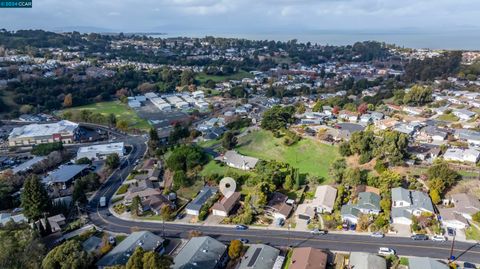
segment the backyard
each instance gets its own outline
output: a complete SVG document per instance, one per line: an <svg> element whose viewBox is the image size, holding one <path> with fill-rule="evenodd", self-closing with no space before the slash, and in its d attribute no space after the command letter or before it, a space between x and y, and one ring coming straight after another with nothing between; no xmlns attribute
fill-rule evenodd
<svg viewBox="0 0 480 269"><path fill-rule="evenodd" d="M328 172L330 165L339 155L336 147L324 144L320 142L309 139L303 139L290 147L283 144L283 138L275 138L271 132L263 130L252 132L242 137L240 136L237 150L241 154L267 160L276 160L288 163L294 167L299 169L300 173L307 173L327 179L327 184L329 177Z"/></svg>
<svg viewBox="0 0 480 269"><path fill-rule="evenodd" d="M62 114L66 112L78 113L82 110L88 110L94 113L99 113L107 117L110 114L114 114L118 120L126 120L130 128L135 128L143 130L148 130L150 127L149 123L144 119L140 118L134 110L130 109L127 105L122 103L118 101L111 101L109 102L101 102L88 105L70 108L61 111L60 113Z"/></svg>

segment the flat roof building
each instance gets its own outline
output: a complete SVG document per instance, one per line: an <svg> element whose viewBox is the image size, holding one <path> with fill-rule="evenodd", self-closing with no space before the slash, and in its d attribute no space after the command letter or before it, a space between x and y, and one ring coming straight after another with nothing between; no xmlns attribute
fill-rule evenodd
<svg viewBox="0 0 480 269"><path fill-rule="evenodd" d="M118 143L103 144L97 145L93 145L85 147L80 147L77 152L77 159L85 158L92 159L100 159L105 157L111 154L117 154L120 156L118 157L123 157L125 152L124 142L120 142Z"/></svg>
<svg viewBox="0 0 480 269"><path fill-rule="evenodd" d="M73 143L76 133L78 129L78 124L67 120L64 120L56 123L40 124L31 124L19 127L14 128L11 132L8 138L9 144L10 147L19 146L28 146L47 143L60 142L67 144Z"/></svg>

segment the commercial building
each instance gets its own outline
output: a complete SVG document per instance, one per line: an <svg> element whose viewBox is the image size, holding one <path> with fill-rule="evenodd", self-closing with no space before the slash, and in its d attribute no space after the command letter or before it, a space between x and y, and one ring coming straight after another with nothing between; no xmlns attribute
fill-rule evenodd
<svg viewBox="0 0 480 269"><path fill-rule="evenodd" d="M69 144L74 142L77 132L78 128L78 124L67 120L64 120L56 123L40 124L32 124L14 128L11 132L8 138L8 142L10 147L19 146L28 146L47 143L57 142L61 142L65 144Z"/></svg>
<svg viewBox="0 0 480 269"><path fill-rule="evenodd" d="M77 159L85 158L92 159L101 159L111 154L118 154L119 157L123 157L125 152L124 142L120 142L118 143L114 143L97 145L93 145L85 147L80 147L77 152Z"/></svg>
<svg viewBox="0 0 480 269"><path fill-rule="evenodd" d="M88 169L89 165L62 165L57 169L50 173L42 179L42 182L47 185L56 185L62 189L66 189L72 184L75 179L85 175Z"/></svg>

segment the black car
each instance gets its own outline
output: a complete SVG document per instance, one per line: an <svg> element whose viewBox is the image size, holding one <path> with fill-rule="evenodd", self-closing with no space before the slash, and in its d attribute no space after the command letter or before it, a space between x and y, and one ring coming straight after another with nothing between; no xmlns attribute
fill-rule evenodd
<svg viewBox="0 0 480 269"><path fill-rule="evenodd" d="M427 235L423 234L415 234L411 236L411 239L416 240L427 240L429 239Z"/></svg>

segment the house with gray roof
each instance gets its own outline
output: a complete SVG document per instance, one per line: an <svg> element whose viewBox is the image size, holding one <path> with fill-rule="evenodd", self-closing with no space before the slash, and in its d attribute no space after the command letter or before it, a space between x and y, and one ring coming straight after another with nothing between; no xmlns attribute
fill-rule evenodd
<svg viewBox="0 0 480 269"><path fill-rule="evenodd" d="M441 217L441 221L444 226L453 228L458 229L463 229L467 228L472 220L472 215L480 211L480 201L475 197L471 195L464 193L460 193L456 194L452 194L449 198L448 201L450 205L453 205L453 207L444 207L439 209L439 213Z"/></svg>
<svg viewBox="0 0 480 269"><path fill-rule="evenodd" d="M341 209L341 216L343 221L347 221L350 223L356 224L361 214L372 214L377 215L381 212L380 202L381 198L378 194L371 192L359 192L357 201L355 204L351 204L343 205Z"/></svg>
<svg viewBox="0 0 480 269"><path fill-rule="evenodd" d="M391 189L392 205L391 216L393 223L410 225L412 222L411 217L412 215L419 216L424 212L434 213L434 208L429 196L425 193L420 191L413 190L409 190L399 187Z"/></svg>
<svg viewBox="0 0 480 269"><path fill-rule="evenodd" d="M220 242L208 236L204 236L200 237L195 237L189 240L187 244L183 247L174 259L174 264L172 265L172 269L216 269L223 268L228 260L227 250L227 246Z"/></svg>
<svg viewBox="0 0 480 269"><path fill-rule="evenodd" d="M12 222L17 224L20 223L25 223L29 221L27 219L23 214L13 215L9 213L0 213L0 226L2 226L8 223L8 222Z"/></svg>
<svg viewBox="0 0 480 269"><path fill-rule="evenodd" d="M409 263L408 268L411 269L447 269L450 267L449 266L434 259L427 257L410 257L409 259Z"/></svg>
<svg viewBox="0 0 480 269"><path fill-rule="evenodd" d="M206 201L218 192L217 188L212 187L208 186L204 186L204 187L198 194L186 207L186 213L190 215L198 216L203 205Z"/></svg>
<svg viewBox="0 0 480 269"><path fill-rule="evenodd" d="M97 250L100 248L102 241L102 239L96 236L92 236L86 240L82 243L82 246L83 250L89 253L93 253L98 251Z"/></svg>
<svg viewBox="0 0 480 269"><path fill-rule="evenodd" d="M374 254L362 252L351 252L349 259L349 268L362 269L386 269L387 267L386 261L384 258Z"/></svg>
<svg viewBox="0 0 480 269"><path fill-rule="evenodd" d="M418 134L416 139L420 141L431 143L436 142L438 143L443 141L447 138L448 132L435 126L429 125L419 130Z"/></svg>
<svg viewBox="0 0 480 269"><path fill-rule="evenodd" d="M466 109L454 109L453 111L452 109L452 114L453 114L460 119L466 121L472 119L474 116L475 118L476 113L473 112Z"/></svg>
<svg viewBox="0 0 480 269"><path fill-rule="evenodd" d="M480 157L480 151L472 148L463 149L459 148L451 148L447 149L443 156L443 159L448 161L465 162L472 163L476 163L479 161Z"/></svg>
<svg viewBox="0 0 480 269"><path fill-rule="evenodd" d="M253 169L256 165L258 161L258 159L256 158L242 155L233 150L231 150L226 152L221 156L217 157L216 159L221 161L228 165L228 166L243 170L249 170Z"/></svg>
<svg viewBox="0 0 480 269"><path fill-rule="evenodd" d="M99 260L96 264L98 268L104 268L117 265L125 265L130 257L133 253L137 247L142 247L146 251L154 251L162 254L164 250L163 245L164 239L148 231L141 231L139 232L134 232L131 234L113 249Z"/></svg>
<svg viewBox="0 0 480 269"><path fill-rule="evenodd" d="M250 245L247 251L244 256L243 256L237 269L269 269L273 268L274 264L280 253L280 250L270 246L263 244L254 244Z"/></svg>
<svg viewBox="0 0 480 269"><path fill-rule="evenodd" d="M457 129L456 131L455 129L454 137L457 139L465 141L470 144L476 145L480 145L480 132L472 130L464 129Z"/></svg>

